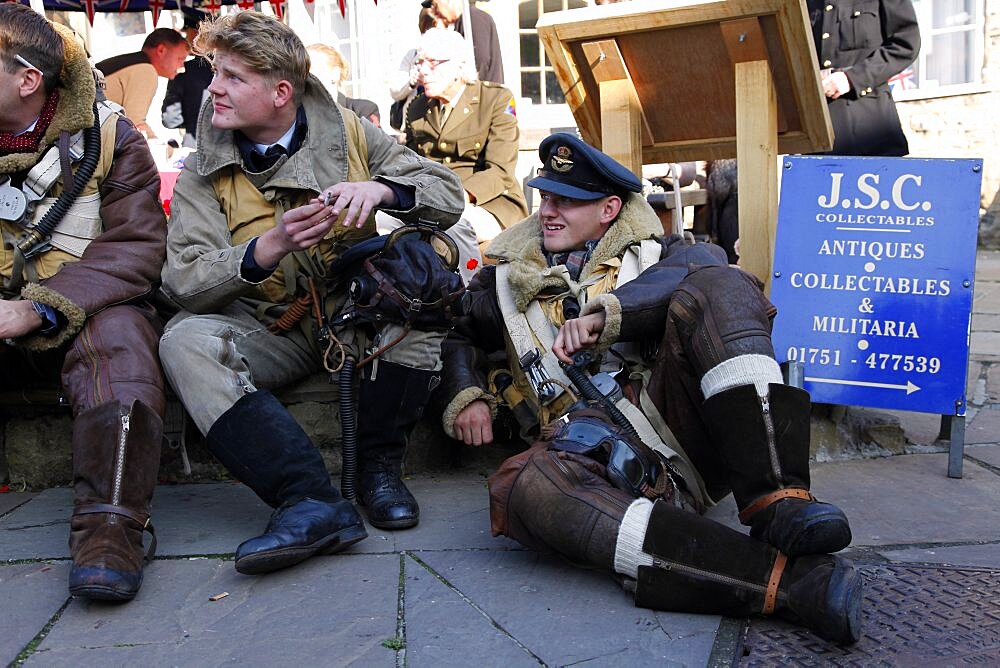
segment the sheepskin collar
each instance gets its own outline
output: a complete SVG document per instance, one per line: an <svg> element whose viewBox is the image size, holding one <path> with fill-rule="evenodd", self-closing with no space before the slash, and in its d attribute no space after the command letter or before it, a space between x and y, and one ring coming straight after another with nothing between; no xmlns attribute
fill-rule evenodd
<svg viewBox="0 0 1000 668"><path fill-rule="evenodd" d="M53 26L63 39L65 58L60 77L60 98L55 115L45 134L37 154L22 153L0 156L0 174L10 174L28 169L36 164L48 148L56 142L61 131L65 130L72 134L94 124L95 119L93 109L96 93L93 71L84 51L69 28L53 23Z"/></svg>
<svg viewBox="0 0 1000 668"><path fill-rule="evenodd" d="M523 312L534 297L542 291L549 288L560 289L565 285L560 277L548 274L546 261L542 251L542 233L538 214L536 213L498 235L486 249L486 255L498 261L510 263L510 281L516 306ZM580 282L584 281L597 267L611 259L620 257L628 247L645 239L662 236L663 228L657 216L640 193L630 193L618 217L598 244L581 273Z"/></svg>

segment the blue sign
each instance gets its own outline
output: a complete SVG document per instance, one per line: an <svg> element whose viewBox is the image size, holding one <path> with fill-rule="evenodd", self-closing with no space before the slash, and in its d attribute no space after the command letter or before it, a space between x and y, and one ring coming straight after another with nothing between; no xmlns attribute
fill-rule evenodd
<svg viewBox="0 0 1000 668"><path fill-rule="evenodd" d="M784 158L771 298L778 308L773 337L777 359L804 362L805 387L815 401L964 416L982 165L982 160L863 158L835 156L791 156Z"/></svg>

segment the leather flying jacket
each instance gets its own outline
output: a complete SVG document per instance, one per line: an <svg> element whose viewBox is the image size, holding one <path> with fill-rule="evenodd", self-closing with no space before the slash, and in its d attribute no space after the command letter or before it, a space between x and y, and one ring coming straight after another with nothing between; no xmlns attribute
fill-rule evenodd
<svg viewBox="0 0 1000 668"><path fill-rule="evenodd" d="M618 342L638 341L651 337L658 341L663 335L670 295L688 272L702 266L728 264L725 252L717 246L700 243L690 245L679 236L662 237L661 224L640 194L630 195L618 218L595 249L591 258L581 273L580 282L584 282L602 265L622 257L630 246L646 238L657 237L661 245L660 261L629 282L582 305L581 315L604 309L606 324L596 348L600 353ZM442 419L445 432L454 437L454 422L459 413L474 400L484 399L495 409L496 401L488 390L489 357L505 350L507 333L496 292L496 267L484 266L469 286L466 313L456 320L456 326L443 343L442 356L444 364L440 389L441 400L447 404ZM523 312L531 301L548 290L561 289L561 284L550 275L542 250L542 238L538 214L534 215L496 237L487 250L487 255L500 261L511 263L511 286L517 307Z"/></svg>
<svg viewBox="0 0 1000 668"><path fill-rule="evenodd" d="M80 258L67 257L56 272L24 286L19 296L54 307L67 321L53 336L29 334L16 342L34 351L55 348L72 339L82 327L86 318L113 305L142 302L156 290L165 253L165 218L159 199L160 179L146 142L128 119L120 117L115 121L108 121L102 134L102 158L88 189L100 194L101 232L91 241ZM63 134L72 134L95 123L93 109L96 92L92 70L84 52L68 29L53 25L64 39L65 57L57 110L36 154L18 153L0 156L0 175L24 175ZM8 276L12 265L9 249L5 248L0 253L0 272ZM61 178L50 191L53 195L63 189ZM17 296L3 295L7 299Z"/></svg>

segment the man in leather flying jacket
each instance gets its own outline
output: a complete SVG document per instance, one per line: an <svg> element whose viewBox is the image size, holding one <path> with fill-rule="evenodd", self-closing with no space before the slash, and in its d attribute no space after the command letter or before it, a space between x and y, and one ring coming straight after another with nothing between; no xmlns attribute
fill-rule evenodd
<svg viewBox="0 0 1000 668"><path fill-rule="evenodd" d="M486 251L499 265L484 267L470 285L466 310L445 342L442 391L448 404L442 420L447 433L473 447L491 442L498 403L506 405L519 420L523 435L537 440L532 448L507 460L490 479L492 529L531 547L557 552L575 563L610 570L634 594L636 605L658 609L731 615L774 614L805 625L838 643L858 640L862 579L850 562L830 554L847 546L852 538L846 516L835 506L817 501L809 492L809 395L785 384L769 338L774 311L755 278L730 265L720 247L662 236L661 224L642 196L640 180L613 159L568 134L556 133L538 147L543 169L527 184L541 191L539 212L499 235ZM566 367L582 351L597 356L588 370L612 379L588 404L574 401ZM732 491L750 537L691 512L705 507ZM505 351L508 365L500 371L486 361Z"/></svg>
<svg viewBox="0 0 1000 668"><path fill-rule="evenodd" d="M159 200L159 177L145 141L126 118L104 102L95 105L96 88L92 69L70 29L53 24L23 4L0 4L0 202L2 298L0 302L0 387L8 389L49 382L59 376L73 412L72 450L75 497L69 537L73 563L68 580L72 594L96 599L129 600L137 594L143 577L143 529L150 529L150 504L159 464L165 389L156 350L162 325L148 301L159 283L159 270L165 254L165 220Z"/></svg>

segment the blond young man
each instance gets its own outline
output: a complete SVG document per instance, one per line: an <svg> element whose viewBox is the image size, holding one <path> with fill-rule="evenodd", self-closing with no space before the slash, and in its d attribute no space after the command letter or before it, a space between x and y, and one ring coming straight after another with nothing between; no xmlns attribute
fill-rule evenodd
<svg viewBox="0 0 1000 668"><path fill-rule="evenodd" d="M317 79L309 75L310 60L303 44L287 26L258 12L244 11L203 24L194 48L211 60L215 73L199 123L196 159L188 160L173 196L163 290L182 309L168 324L159 348L167 376L213 452L229 470L276 510L264 534L238 546L235 567L242 573L263 573L295 564L315 554L336 552L367 536L363 520L332 484L317 448L270 391L324 368L310 315L293 327L276 324L295 299L311 293L310 284L323 283L326 267L348 247L376 236L373 212L381 208L400 218L420 219L446 227L454 223L462 209L461 186L448 170L417 157L370 124L340 110ZM399 477L406 441L438 376L441 333L413 331L365 370L358 389L359 498L375 527L394 529L414 526L419 520L419 506ZM388 324L373 333L353 330L359 342L367 333L391 342L399 333ZM344 292L330 292L325 301L336 308L346 300Z"/></svg>

